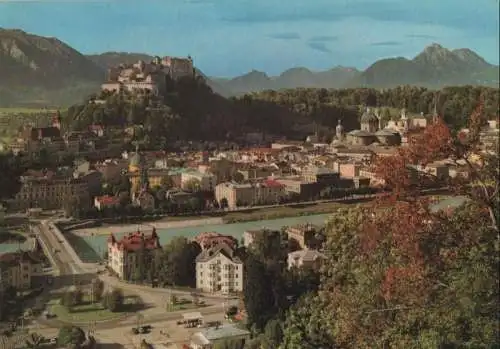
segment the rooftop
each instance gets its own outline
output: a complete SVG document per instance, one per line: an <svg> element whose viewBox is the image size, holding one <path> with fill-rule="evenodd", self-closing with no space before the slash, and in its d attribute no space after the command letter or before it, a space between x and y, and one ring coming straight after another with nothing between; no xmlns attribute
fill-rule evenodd
<svg viewBox="0 0 500 349"><path fill-rule="evenodd" d="M209 341L213 341L215 340L241 336L250 335L249 331L239 328L232 324L225 324L219 327L211 327L204 330L198 333L204 338Z"/></svg>
<svg viewBox="0 0 500 349"><path fill-rule="evenodd" d="M138 231L124 236L121 240L116 240L115 235L111 234L108 239L108 243L110 243L116 246L121 250L126 250L132 252L139 250L143 245L145 249L150 250L156 249L161 247L157 233L154 227L150 236L146 236L143 232Z"/></svg>

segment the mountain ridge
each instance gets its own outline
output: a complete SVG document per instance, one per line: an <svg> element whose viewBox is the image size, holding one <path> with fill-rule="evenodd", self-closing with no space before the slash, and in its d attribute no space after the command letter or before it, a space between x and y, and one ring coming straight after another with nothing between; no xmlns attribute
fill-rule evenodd
<svg viewBox="0 0 500 349"><path fill-rule="evenodd" d="M292 67L275 76L271 76L264 72L253 70L245 74L231 78L210 77L198 70L199 74L205 77L207 83L215 92L227 97L265 90L276 90L296 88L350 88L363 87L384 88L402 85L420 85L425 87L438 88L449 85L481 85L498 87L498 66L491 64L471 49L465 48L450 50L434 42L410 60L404 57L386 58L377 61L364 70L351 67L334 66L329 70L315 71L305 67ZM149 61L153 56L145 53L123 52L108 52L85 55L58 39L31 34L18 29L0 29L0 105L9 105L29 104L30 100L42 101L46 100L48 104L71 104L94 92L105 79L107 68L123 63L133 63L140 59Z"/></svg>

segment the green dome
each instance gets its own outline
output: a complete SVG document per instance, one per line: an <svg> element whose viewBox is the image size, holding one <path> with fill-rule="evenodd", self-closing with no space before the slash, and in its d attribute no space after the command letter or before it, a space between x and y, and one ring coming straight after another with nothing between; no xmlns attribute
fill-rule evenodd
<svg viewBox="0 0 500 349"><path fill-rule="evenodd" d="M134 166L138 167L139 166L143 163L143 159L142 155L138 152L135 152L131 158L130 157L129 164L130 166Z"/></svg>

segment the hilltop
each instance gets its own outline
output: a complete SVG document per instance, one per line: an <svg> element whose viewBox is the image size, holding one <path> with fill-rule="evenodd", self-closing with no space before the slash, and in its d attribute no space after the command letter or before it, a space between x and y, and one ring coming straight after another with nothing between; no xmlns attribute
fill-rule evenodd
<svg viewBox="0 0 500 349"><path fill-rule="evenodd" d="M470 49L449 50L436 43L425 48L422 52L412 59L400 57L383 59L374 63L363 72L351 67L335 67L326 71L313 71L305 67L297 67L289 69L277 76L270 76L265 73L255 70L241 76L228 79L207 76L198 70L198 74L204 76L207 84L215 92L225 97L272 89L276 90L298 88L349 88L360 87L385 88L403 85L414 85L432 88L454 85L478 85L498 87L498 66L490 64ZM147 61L152 59L151 55L143 53L109 52L100 54L84 55L58 39L39 36L19 30L0 29L0 106L67 106L78 102L87 96L99 90L99 86L104 79L107 68L123 63L133 63L140 59Z"/></svg>

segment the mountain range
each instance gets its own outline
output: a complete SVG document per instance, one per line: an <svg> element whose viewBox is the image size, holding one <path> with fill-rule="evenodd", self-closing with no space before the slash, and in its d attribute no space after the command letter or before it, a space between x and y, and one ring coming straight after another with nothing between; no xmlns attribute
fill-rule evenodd
<svg viewBox="0 0 500 349"><path fill-rule="evenodd" d="M208 85L216 92L224 96L230 96L270 89L276 90L302 87L331 88L350 88L361 87L388 88L400 85L417 85L432 88L438 88L449 85L482 85L498 87L499 81L499 67L489 63L473 51L467 48L452 50L433 43L412 59L400 57L383 59L375 62L364 71L351 67L338 66L325 71L312 71L304 67L297 67L286 70L278 76L269 76L264 72L254 70L244 75L232 78L207 77L200 71L206 78ZM77 102L97 89L105 77L106 68L123 63L133 63L140 59L147 61L152 59L151 55L140 53L110 52L92 55L84 55L58 39L33 35L20 30L0 29L0 105L52 104L65 105Z"/></svg>

